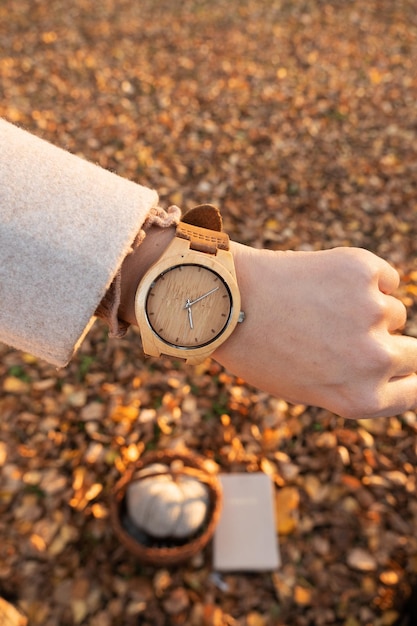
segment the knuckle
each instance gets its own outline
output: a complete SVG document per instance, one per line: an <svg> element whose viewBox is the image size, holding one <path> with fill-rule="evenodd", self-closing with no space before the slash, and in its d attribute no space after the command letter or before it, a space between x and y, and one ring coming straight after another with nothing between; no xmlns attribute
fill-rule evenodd
<svg viewBox="0 0 417 626"><path fill-rule="evenodd" d="M347 419L363 419L377 417L384 409L384 403L383 403L379 393L375 390L367 388L349 397L344 399L339 408L338 415Z"/></svg>
<svg viewBox="0 0 417 626"><path fill-rule="evenodd" d="M381 378L385 378L387 374L391 372L397 357L397 349L392 340L392 336L385 330L375 325L369 331L362 334L355 346L355 355L352 360L355 370L367 380L377 381Z"/></svg>
<svg viewBox="0 0 417 626"><path fill-rule="evenodd" d="M376 297L368 304L366 312L366 319L367 323L370 328L381 325L387 317L388 311L387 304L382 297Z"/></svg>
<svg viewBox="0 0 417 626"><path fill-rule="evenodd" d="M389 343L368 336L363 342L361 348L357 347L353 367L355 378L348 387L341 389L336 402L336 413L342 417L349 419L355 419L377 417L386 409L384 392L385 382L391 378L395 361L395 354Z"/></svg>
<svg viewBox="0 0 417 626"><path fill-rule="evenodd" d="M374 341L373 346L370 351L370 358L373 365L374 371L378 373L384 377L391 371L395 362L395 357L394 352L391 346L386 342L378 342Z"/></svg>

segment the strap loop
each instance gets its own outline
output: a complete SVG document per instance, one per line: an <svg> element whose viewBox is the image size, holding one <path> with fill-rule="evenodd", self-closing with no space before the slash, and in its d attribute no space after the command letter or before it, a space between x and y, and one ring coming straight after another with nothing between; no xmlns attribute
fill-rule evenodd
<svg viewBox="0 0 417 626"><path fill-rule="evenodd" d="M216 255L218 249L229 251L229 238L227 233L210 230L181 222L177 225L176 235L179 237L190 241L190 249L209 254Z"/></svg>

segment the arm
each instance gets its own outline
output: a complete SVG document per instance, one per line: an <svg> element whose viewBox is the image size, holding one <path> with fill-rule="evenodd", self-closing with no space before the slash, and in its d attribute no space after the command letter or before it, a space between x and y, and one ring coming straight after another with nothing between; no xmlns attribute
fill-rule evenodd
<svg viewBox="0 0 417 626"><path fill-rule="evenodd" d="M293 402L324 407L345 417L356 418L395 415L417 406L417 340L396 333L406 322L406 310L402 303L390 294L398 287L399 274L387 263L370 252L355 248L340 248L319 252L277 252L255 249L235 243L231 243L246 319L213 355L217 361L252 385ZM123 282L121 316L135 324L133 300L138 280L144 270L158 258L174 233L171 229L161 236L155 229L147 240L146 252L142 248L126 259L122 272L126 278ZM142 252L146 257L145 268L142 264Z"/></svg>
<svg viewBox="0 0 417 626"><path fill-rule="evenodd" d="M119 316L128 323L135 323L133 302L137 284L148 267L158 258L173 236L173 228L150 227L143 243L130 254L133 240L156 206L157 197L155 192L120 178L61 150L0 120L0 340L59 365L68 361L90 327L97 307L121 267L121 296ZM382 260L365 250L342 248L321 252L276 252L252 249L235 243L232 246L246 319L214 355L219 362L251 384L290 401L321 406L347 417L372 417L396 414L417 406L417 340L395 333L405 324L406 312L401 302L390 295L398 285L398 273ZM173 215L164 225L174 224L177 216Z"/></svg>

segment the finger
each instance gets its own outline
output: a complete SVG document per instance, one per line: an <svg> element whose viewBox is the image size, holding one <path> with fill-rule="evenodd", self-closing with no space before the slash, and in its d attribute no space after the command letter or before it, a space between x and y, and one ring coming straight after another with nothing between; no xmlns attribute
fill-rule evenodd
<svg viewBox="0 0 417 626"><path fill-rule="evenodd" d="M392 333L401 329L405 326L407 319L407 310L404 304L399 299L392 296L381 296L385 298L385 302L387 323L387 327L388 331Z"/></svg>
<svg viewBox="0 0 417 626"><path fill-rule="evenodd" d="M398 272L390 265L387 262L383 261L380 266L378 277L378 286L381 291L386 294L390 294L394 292L398 287L400 282L400 277Z"/></svg>
<svg viewBox="0 0 417 626"><path fill-rule="evenodd" d="M417 408L417 374L413 373L408 376L393 379L389 381L385 389L383 405L373 417L388 417L397 415L413 409Z"/></svg>
<svg viewBox="0 0 417 626"><path fill-rule="evenodd" d="M390 348L392 360L391 379L399 378L410 375L417 372L417 339L404 335L390 335Z"/></svg>

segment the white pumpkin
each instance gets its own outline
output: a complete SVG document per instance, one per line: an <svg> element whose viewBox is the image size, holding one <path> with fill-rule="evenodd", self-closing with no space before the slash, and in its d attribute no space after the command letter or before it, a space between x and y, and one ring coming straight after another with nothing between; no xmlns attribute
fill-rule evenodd
<svg viewBox="0 0 417 626"><path fill-rule="evenodd" d="M138 479L129 484L126 491L126 501L127 513L130 519L137 528L157 538L165 538L184 539L198 531L205 521L209 504L209 491L207 485L193 476L185 474L180 474L171 475L167 466L160 464L154 464L144 469Z"/></svg>

